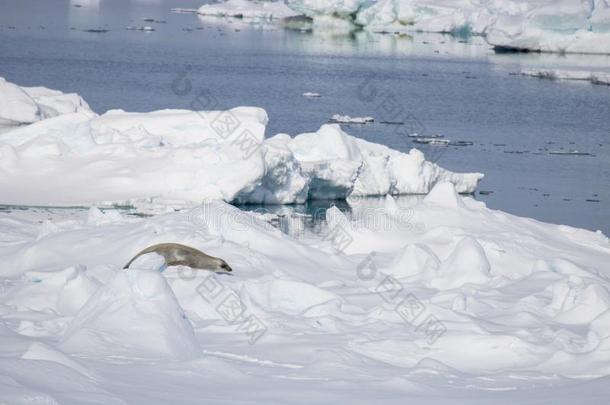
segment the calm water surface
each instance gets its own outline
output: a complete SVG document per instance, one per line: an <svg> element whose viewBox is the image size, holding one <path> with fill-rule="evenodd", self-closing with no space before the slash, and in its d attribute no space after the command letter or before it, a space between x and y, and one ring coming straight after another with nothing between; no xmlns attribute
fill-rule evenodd
<svg viewBox="0 0 610 405"><path fill-rule="evenodd" d="M493 193L475 196L494 208L555 223L562 223L610 233L610 87L578 83L548 81L513 75L523 67L541 66L599 70L610 69L609 57L538 55L495 55L480 37L467 39L425 34L402 36L360 33L352 34L327 34L293 31L271 26L252 26L239 21L170 13L172 7L197 8L203 1L132 1L0 0L0 75L21 85L41 85L81 94L99 114L114 107L132 111L147 111L164 108L190 108L203 100L217 108L251 105L265 108L270 116L267 137L282 131L293 135L316 130L334 114L371 115L378 120L372 125L343 127L347 132L404 151L416 146L443 166L456 171L478 171L487 174L479 189ZM409 129L425 135L440 134L451 140L471 141L472 146L448 147L417 145L405 134ZM594 156L551 156L550 151L575 149ZM128 31L126 26L154 26L155 32ZM300 95L308 91L322 93L321 99L306 99ZM171 86L188 78L190 88ZM404 121L407 125L387 125L379 121ZM145 17L165 22L144 22ZM85 32L91 29L108 31L103 33ZM198 97L203 90L207 98Z"/></svg>

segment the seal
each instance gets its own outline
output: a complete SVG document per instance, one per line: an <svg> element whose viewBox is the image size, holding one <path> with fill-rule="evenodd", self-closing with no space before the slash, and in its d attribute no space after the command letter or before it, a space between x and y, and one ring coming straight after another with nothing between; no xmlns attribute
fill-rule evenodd
<svg viewBox="0 0 610 405"><path fill-rule="evenodd" d="M152 253L156 253L164 257L165 261L168 266L182 265L197 269L209 270L216 272L231 272L232 268L222 259L210 256L198 250L188 246L175 243L164 243L151 246L141 251L128 262L122 269L126 269L139 257L145 254Z"/></svg>

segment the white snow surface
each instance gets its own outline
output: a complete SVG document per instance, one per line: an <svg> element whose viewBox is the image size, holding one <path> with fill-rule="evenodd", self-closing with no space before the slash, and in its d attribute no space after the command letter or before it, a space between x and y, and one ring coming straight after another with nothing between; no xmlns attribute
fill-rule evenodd
<svg viewBox="0 0 610 405"><path fill-rule="evenodd" d="M265 110L253 107L239 107L226 111L164 110L137 114L114 109L99 116L88 109L63 110L63 114L10 130L0 135L0 188L4 204L69 206L96 203L117 203L166 202L170 204L193 205L205 199L221 199L228 202L277 203L283 204L300 203L312 198L346 198L350 195L425 194L438 182L451 181L461 193L473 192L483 175L478 173L453 173L425 160L423 154L414 148L407 154L350 136L337 125L323 125L318 132L291 136L281 134L265 139L265 129L268 119ZM16 105L10 97L2 93L0 105Z"/></svg>
<svg viewBox="0 0 610 405"><path fill-rule="evenodd" d="M37 210L0 213L0 401L7 403L37 402L50 403L205 403L209 402L320 403L473 403L575 403L585 394L594 403L605 403L610 371L610 241L604 235L567 226L547 224L488 209L483 203L458 195L452 183L440 183L421 201L410 207L399 206L391 196L373 210L364 200L354 200L350 217L335 208L327 209L325 227L318 233L285 235L255 214L246 213L221 201L207 201L194 209L141 219L92 207L87 214ZM161 242L180 242L226 260L233 268L231 276L173 266L166 268L156 255L147 255L124 271L121 267L142 248Z"/></svg>
<svg viewBox="0 0 610 405"><path fill-rule="evenodd" d="M456 0L287 0L289 7L314 19L314 28L323 28L329 25L336 27L342 25L337 20L348 22L347 28L358 26L375 31L405 32L420 31L484 35L491 45L511 49L550 52L599 53L610 54L610 6L607 0ZM323 20L324 23L316 24L316 20ZM327 21L336 21L332 25Z"/></svg>

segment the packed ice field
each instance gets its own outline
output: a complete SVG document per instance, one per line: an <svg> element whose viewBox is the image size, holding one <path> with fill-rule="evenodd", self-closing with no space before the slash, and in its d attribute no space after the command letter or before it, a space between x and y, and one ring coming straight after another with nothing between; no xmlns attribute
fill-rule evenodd
<svg viewBox="0 0 610 405"><path fill-rule="evenodd" d="M416 148L406 154L350 136L337 124L324 124L316 133L264 135L267 115L261 108L241 107L226 111L165 110L138 114L114 109L98 116L80 96L40 87L23 87L1 79L0 84L0 193L3 206L0 217L0 403L327 403L414 402L437 403L573 403L586 395L595 403L606 402L610 369L610 242L603 233L541 222L493 210L465 194L475 191L482 173L453 173L427 160ZM275 226L280 215L239 210L230 202L288 204L326 198L346 199L352 210L347 215L334 206L325 211L321 227L315 231L303 226L303 217L287 213L288 232ZM169 265L156 253L141 256L126 270L122 268L138 251L158 243L180 243L225 260L233 269L231 275ZM427 194L408 206L398 205L393 195ZM383 206L369 207L365 196L384 196Z"/></svg>

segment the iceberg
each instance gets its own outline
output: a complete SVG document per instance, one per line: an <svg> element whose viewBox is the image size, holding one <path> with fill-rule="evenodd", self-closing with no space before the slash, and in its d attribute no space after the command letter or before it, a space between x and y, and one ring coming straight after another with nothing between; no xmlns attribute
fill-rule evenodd
<svg viewBox="0 0 610 405"><path fill-rule="evenodd" d="M416 31L465 34L475 33L480 34L489 21L491 15L486 8L478 6L476 2L468 0L454 1L432 0L381 0L359 11L354 21L368 30L398 32L411 32Z"/></svg>
<svg viewBox="0 0 610 405"><path fill-rule="evenodd" d="M594 0L588 1L566 0L555 1L545 0L540 0L532 3L528 9L520 13L505 15L498 15L495 21L486 31L487 39L490 44L501 50L517 50L543 52L605 54L610 54L610 6L606 0Z"/></svg>
<svg viewBox="0 0 610 405"><path fill-rule="evenodd" d="M407 154L350 136L337 125L323 125L318 132L291 137L282 133L265 139L265 130L268 119L265 110L254 107L239 107L224 111L163 110L138 114L114 109L99 116L80 104L72 111L66 107L63 114L40 120L30 125L14 128L0 135L0 186L4 203L38 205L75 205L99 203L130 203L168 200L195 204L205 199L219 199L229 202L288 204L318 198L347 198L350 194L371 195L426 193L438 182L449 181L462 193L472 193L483 175L478 173L453 173L425 160L422 153L414 149Z"/></svg>
<svg viewBox="0 0 610 405"><path fill-rule="evenodd" d="M296 11L313 18L315 27L321 28L328 25L323 23L316 24L317 21L332 20L340 20L350 23L352 28L361 27L366 30L382 32L413 32L418 31L467 34L474 33L481 34L490 22L494 13L487 8L488 1L468 0L380 0L376 1L368 0L321 1L311 0L288 0L287 4Z"/></svg>
<svg viewBox="0 0 610 405"><path fill-rule="evenodd" d="M330 25L337 26L343 24L353 29L357 27L378 32L433 32L466 35L472 34L485 36L488 42L498 50L574 53L610 54L610 7L607 0L536 0L527 2L512 0L347 0L328 1L308 0L288 0L288 5L296 11L314 19L314 28L324 28ZM333 25L323 21L336 21Z"/></svg>

